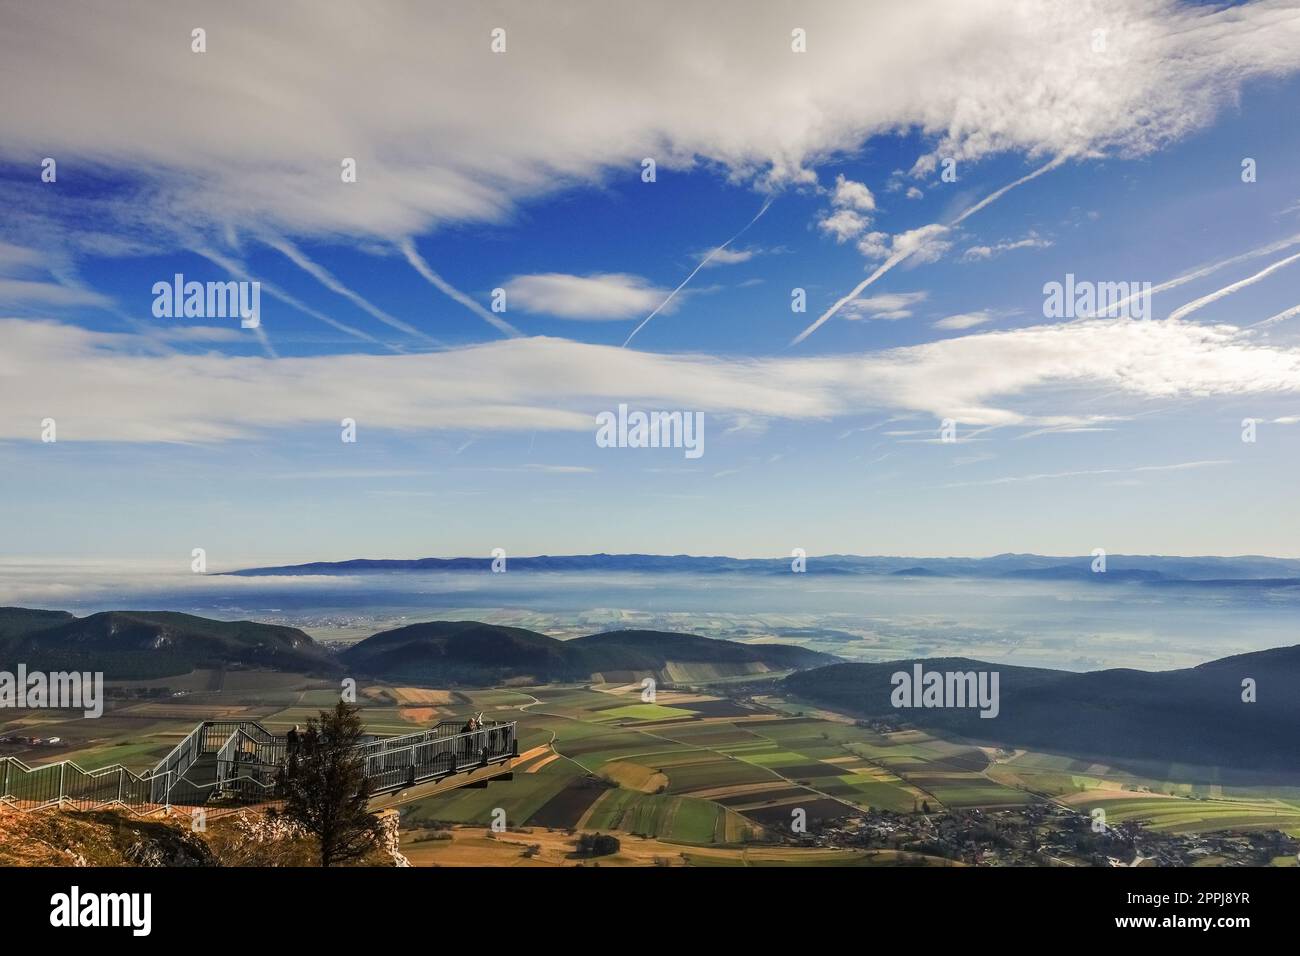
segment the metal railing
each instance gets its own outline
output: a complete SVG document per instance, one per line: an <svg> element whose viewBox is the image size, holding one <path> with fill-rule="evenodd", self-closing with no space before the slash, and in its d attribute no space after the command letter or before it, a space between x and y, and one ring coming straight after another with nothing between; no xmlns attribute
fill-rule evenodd
<svg viewBox="0 0 1300 956"><path fill-rule="evenodd" d="M267 799L273 790L286 753L286 738L271 734L259 725L253 724L251 728L238 727L216 752L215 781L215 792L223 796L257 799Z"/></svg>
<svg viewBox="0 0 1300 956"><path fill-rule="evenodd" d="M256 721L212 721L199 724L147 773L137 774L119 764L89 771L70 761L31 767L15 757L0 757L0 803L25 810L63 804L82 809L119 805L140 813L171 805L201 805L215 798L244 802L271 799L277 776L287 757L287 738L270 732ZM396 737L367 737L357 747L374 795L510 759L518 754L516 722L490 724L466 733L457 721L444 721L430 729Z"/></svg>
<svg viewBox="0 0 1300 956"><path fill-rule="evenodd" d="M170 797L172 788L199 759L203 751L203 744L208 724L205 722L198 725L169 752L153 769L149 776L152 781L151 803L166 804L171 802Z"/></svg>
<svg viewBox="0 0 1300 956"><path fill-rule="evenodd" d="M55 805L69 805L77 809L89 809L100 806L117 805L135 808L154 804L155 780L152 775L137 775L120 764L89 771L70 761L35 767L30 767L16 757L0 757L0 802L21 809L35 809Z"/></svg>
<svg viewBox="0 0 1300 956"><path fill-rule="evenodd" d="M382 738L359 747L365 761L365 773L375 794L405 787L464 770L499 762L516 755L516 722L492 724L472 732L460 732L455 722L444 722L454 731L448 734L443 724L426 731L398 737Z"/></svg>

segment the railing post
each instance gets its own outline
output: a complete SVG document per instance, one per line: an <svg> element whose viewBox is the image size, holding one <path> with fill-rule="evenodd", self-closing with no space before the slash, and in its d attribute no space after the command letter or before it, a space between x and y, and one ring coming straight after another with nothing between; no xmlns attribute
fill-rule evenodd
<svg viewBox="0 0 1300 956"><path fill-rule="evenodd" d="M9 758L0 758L0 763L3 763L4 768L2 782L0 785L0 798L8 797L8 784L11 761Z"/></svg>

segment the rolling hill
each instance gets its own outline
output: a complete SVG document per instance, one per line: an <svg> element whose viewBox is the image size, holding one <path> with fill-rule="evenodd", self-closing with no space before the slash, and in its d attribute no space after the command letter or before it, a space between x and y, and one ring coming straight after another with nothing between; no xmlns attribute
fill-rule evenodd
<svg viewBox="0 0 1300 956"><path fill-rule="evenodd" d="M1300 645L1233 656L1186 669L1158 672L1117 669L1080 673L994 664L957 657L875 663L842 663L790 675L780 685L792 695L832 709L865 717L892 717L912 726L958 735L979 743L1043 750L1105 760L1125 759L1270 771L1300 771L1300 649ZM892 674L911 671L918 662L926 672L996 671L999 676L999 712L995 718L981 718L976 708L936 707L894 708ZM1257 702L1242 702L1244 679L1255 680Z"/></svg>
<svg viewBox="0 0 1300 956"><path fill-rule="evenodd" d="M831 656L788 645L751 645L684 634L653 631L619 631L562 641L530 630L471 622L437 621L411 625L375 635L342 652L343 663L363 674L396 679L475 684L488 684L509 680L531 681L632 680L645 675L668 681L745 675L818 666L837 660Z"/></svg>
<svg viewBox="0 0 1300 956"><path fill-rule="evenodd" d="M75 620L75 616L67 612L13 607L0 607L0 653L26 635L43 629Z"/></svg>
<svg viewBox="0 0 1300 956"><path fill-rule="evenodd" d="M102 671L108 679L141 679L185 673L201 666L265 668L290 671L317 672L338 668L331 653L298 628L244 621L225 622L174 612L106 611L80 618L61 612L0 608L0 662L9 667L21 659L30 669Z"/></svg>

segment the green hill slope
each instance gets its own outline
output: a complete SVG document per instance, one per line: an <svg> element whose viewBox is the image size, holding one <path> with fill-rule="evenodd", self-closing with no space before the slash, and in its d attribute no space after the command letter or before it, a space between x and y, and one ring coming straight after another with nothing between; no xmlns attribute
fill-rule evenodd
<svg viewBox="0 0 1300 956"><path fill-rule="evenodd" d="M31 626L9 638L0 650L8 667L22 660L30 669L102 671L108 679L139 679L185 673L197 667L243 667L312 672L336 669L337 665L331 653L298 628L244 621L226 622L173 612L108 611L80 618L55 612L27 612L31 615L58 615L48 619L46 627ZM7 615L20 622L23 615ZM32 625L39 619L32 617L25 620Z"/></svg>
<svg viewBox="0 0 1300 956"><path fill-rule="evenodd" d="M693 665L703 665L708 676L739 675L816 666L836 660L832 656L785 645L749 645L686 634L652 631L620 631L563 641L524 629L469 622L427 622L377 634L351 647L340 656L345 664L361 673L399 679L460 683L491 684L513 679L541 682L587 680L598 674L609 680L630 679L635 675L655 675L664 680L683 679Z"/></svg>
<svg viewBox="0 0 1300 956"><path fill-rule="evenodd" d="M1119 669L1080 673L1002 665L958 658L895 661L875 664L843 663L791 675L780 686L798 697L847 713L870 717L892 717L916 727L955 734L978 742L1095 757L1100 760L1127 759L1265 771L1300 772L1300 645L1239 655L1180 670L1153 672ZM997 717L983 719L975 707L893 707L893 673L910 672L917 662L928 672L998 672L999 700ZM1242 701L1244 679L1254 680L1258 699L1252 703Z"/></svg>

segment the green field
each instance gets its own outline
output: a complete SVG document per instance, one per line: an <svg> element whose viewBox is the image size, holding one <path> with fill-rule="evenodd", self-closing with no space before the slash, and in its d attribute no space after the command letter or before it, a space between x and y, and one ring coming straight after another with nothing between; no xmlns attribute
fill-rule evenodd
<svg viewBox="0 0 1300 956"><path fill-rule="evenodd" d="M616 707L597 712L604 719L621 719L647 721L677 718L690 718L694 712L679 708L665 707L654 704L635 704Z"/></svg>
<svg viewBox="0 0 1300 956"><path fill-rule="evenodd" d="M454 706L398 705L401 697L376 684L359 701L368 731L383 734L407 734L436 720L482 710L491 720L518 720L521 753L533 752L515 768L512 780L480 789L462 789L402 806L407 828L452 823L486 825L503 809L509 826L618 831L696 848L770 845L798 806L821 819L848 818L869 808L907 813L925 804L933 810L1013 808L1035 800L1054 799L1088 810L1101 806L1113 822L1140 821L1155 831L1180 832L1267 828L1300 835L1300 789L1235 787L1178 778L1187 768L1153 766L1145 776L1065 756L1027 752L999 753L909 730L882 734L827 715L806 716L797 707L768 697L758 709L704 694L661 692L655 704L641 702L639 688L556 686L457 691ZM89 769L119 762L137 771L148 769L202 719L256 719L277 730L304 723L337 699L337 685L296 675L248 671L202 672L162 681L117 684L135 694L150 686L168 689L151 697L111 698L103 718L89 721L69 712L14 712L0 722L0 733L62 737L58 747L19 747L15 755L32 766L69 758ZM700 866L736 859L702 855ZM772 855L749 865L781 862ZM827 859L845 863L849 855L841 853Z"/></svg>

